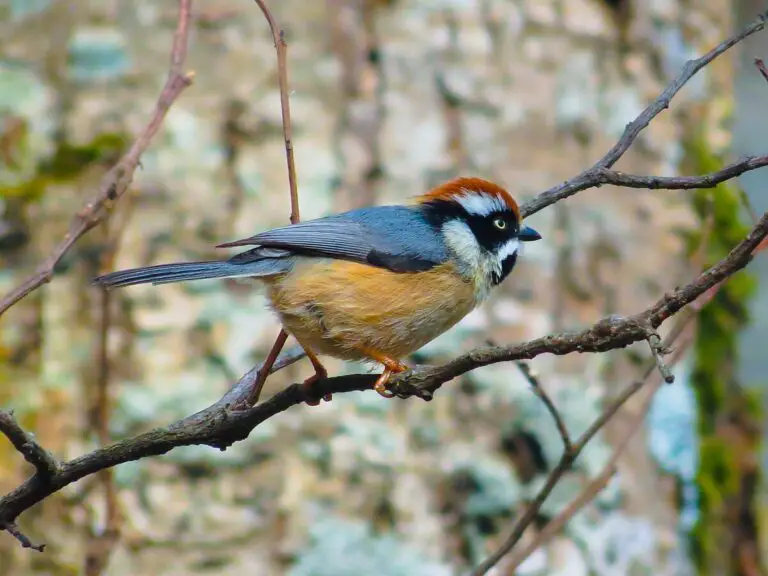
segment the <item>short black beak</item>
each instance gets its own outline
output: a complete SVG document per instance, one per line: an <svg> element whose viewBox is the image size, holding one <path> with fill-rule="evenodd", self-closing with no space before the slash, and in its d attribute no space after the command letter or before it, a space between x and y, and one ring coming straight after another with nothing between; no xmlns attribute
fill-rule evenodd
<svg viewBox="0 0 768 576"><path fill-rule="evenodd" d="M529 227L525 226L521 228L521 229L518 235L519 240L525 242L540 240L542 237L537 231Z"/></svg>

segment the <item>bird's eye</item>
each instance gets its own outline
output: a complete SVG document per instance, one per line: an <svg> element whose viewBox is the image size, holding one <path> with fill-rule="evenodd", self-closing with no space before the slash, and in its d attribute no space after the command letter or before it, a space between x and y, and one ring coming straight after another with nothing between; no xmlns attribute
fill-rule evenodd
<svg viewBox="0 0 768 576"><path fill-rule="evenodd" d="M497 218L493 220L493 224L496 228L500 230L505 230L507 227L507 221L501 218Z"/></svg>

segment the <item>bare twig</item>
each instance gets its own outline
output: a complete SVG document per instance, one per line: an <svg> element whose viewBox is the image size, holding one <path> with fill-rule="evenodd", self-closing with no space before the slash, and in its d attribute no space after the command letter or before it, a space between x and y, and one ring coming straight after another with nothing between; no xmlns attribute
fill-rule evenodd
<svg viewBox="0 0 768 576"><path fill-rule="evenodd" d="M45 544L35 544L24 534L19 530L15 523L0 523L0 530L4 530L6 531L18 540L23 548L28 548L39 552L43 552L46 546Z"/></svg>
<svg viewBox="0 0 768 576"><path fill-rule="evenodd" d="M660 337L655 332L649 335L647 341L648 343L657 367L662 377L664 382L670 384L674 382L675 378L671 371L664 361L663 356L667 351L661 341Z"/></svg>
<svg viewBox="0 0 768 576"><path fill-rule="evenodd" d="M512 553L509 564L509 570L513 572L537 549L548 542L554 535L558 533L573 516L592 501L605 487L616 472L618 461L631 439L637 432L644 421L650 407L653 397L663 383L663 378L653 382L640 409L632 419L629 428L614 450L609 460L599 474L587 484L573 501L554 518L547 523L532 542L523 548ZM679 346L671 362L673 365L681 358L692 342L692 337ZM631 389L638 390L643 383L631 385ZM678 324L684 328L690 324L686 321ZM648 374L652 373L653 366L649 366ZM627 396L621 403L626 402Z"/></svg>
<svg viewBox="0 0 768 576"><path fill-rule="evenodd" d="M292 129L290 111L288 76L287 65L287 45L284 39L284 32L277 24L270 11L263 0L255 0L268 22L276 50L278 70L278 76L284 137L290 191L291 209L290 221L294 224L300 221L299 201L292 138Z"/></svg>
<svg viewBox="0 0 768 576"><path fill-rule="evenodd" d="M59 465L56 459L36 441L32 435L23 430L17 422L11 412L0 411L0 430L11 442L18 452L20 452L28 463L35 467L36 471L36 476L39 481L46 482L58 472Z"/></svg>
<svg viewBox="0 0 768 576"><path fill-rule="evenodd" d="M564 452L557 464L550 473L544 485L524 513L515 524L510 534L501 546L472 572L472 576L481 576L485 574L514 549L526 530L533 522L541 507L565 473L569 469L586 446L603 426L621 409L628 400L638 392L653 373L657 363L654 356L654 361L649 363L642 379L627 386L618 397L611 402L572 447L570 451ZM641 424L655 392L664 380L665 376L651 387L649 395L640 412L634 419L629 430L617 447L608 463L603 470L564 511L547 523L541 533L519 553L513 556L511 572L558 530L579 510L593 499L603 489L615 472L616 462L629 441ZM663 345L659 342L659 347L670 346L689 324L694 316L685 316L673 329ZM673 359L673 363L677 361L684 351L684 347L677 350Z"/></svg>
<svg viewBox="0 0 768 576"><path fill-rule="evenodd" d="M689 80L700 70L735 45L756 32L763 30L768 12L760 15L756 20L700 58L688 61L679 74L665 90L633 121L627 125L621 138L606 154L591 167L573 179L551 188L520 207L523 218L529 216L558 201L571 196L582 190L606 184L639 188L696 188L709 187L745 172L768 164L768 155L757 157L751 157L726 167L720 171L697 177L675 177L671 178L634 176L610 170L615 163L620 159L650 122L664 110L668 108L672 99Z"/></svg>
<svg viewBox="0 0 768 576"><path fill-rule="evenodd" d="M755 58L754 61L755 65L759 71L766 81L768 81L768 69L765 64L763 60L759 58Z"/></svg>
<svg viewBox="0 0 768 576"><path fill-rule="evenodd" d="M156 104L152 118L133 144L128 152L102 179L97 193L72 218L68 231L46 259L33 274L0 300L0 316L16 303L35 290L52 279L55 266L70 249L82 236L109 216L115 204L123 195L131 184L133 176L143 154L160 128L169 109L184 89L192 83L193 73L183 73L182 68L186 59L191 9L191 0L179 0L179 16L171 54L171 63L168 77Z"/></svg>
<svg viewBox="0 0 768 576"><path fill-rule="evenodd" d="M564 451L569 454L573 450L571 438L564 421L551 399L542 387L537 376L533 372L528 363L519 361L515 363L518 368L523 374L531 385L534 392L540 399L543 403L552 417L555 423L564 445Z"/></svg>

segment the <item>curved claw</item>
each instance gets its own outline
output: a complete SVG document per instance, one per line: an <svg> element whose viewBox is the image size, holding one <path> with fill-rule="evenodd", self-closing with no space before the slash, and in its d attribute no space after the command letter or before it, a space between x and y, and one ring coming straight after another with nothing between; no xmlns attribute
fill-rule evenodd
<svg viewBox="0 0 768 576"><path fill-rule="evenodd" d="M374 390L380 395L385 398L393 398L397 395L385 387L388 382L392 373L392 371L387 367L382 373L377 380L374 385Z"/></svg>

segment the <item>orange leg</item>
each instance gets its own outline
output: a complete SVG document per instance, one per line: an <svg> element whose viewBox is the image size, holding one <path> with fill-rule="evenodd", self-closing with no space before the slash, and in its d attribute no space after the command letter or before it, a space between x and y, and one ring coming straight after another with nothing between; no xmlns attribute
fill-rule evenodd
<svg viewBox="0 0 768 576"><path fill-rule="evenodd" d="M314 397L312 386L317 382L327 378L328 374L326 369L311 349L302 345L302 347L306 353L315 370L315 374L304 381L303 384L308 397ZM313 406L319 405L320 401L307 399L306 404ZM331 393L323 396L323 400L327 401L331 401L332 397Z"/></svg>
<svg viewBox="0 0 768 576"><path fill-rule="evenodd" d="M408 367L398 361L387 356L371 350L365 349L364 354L374 360L384 365L385 369L374 384L374 390L380 395L386 398L392 398L396 395L388 390L386 386L392 374L407 371Z"/></svg>

